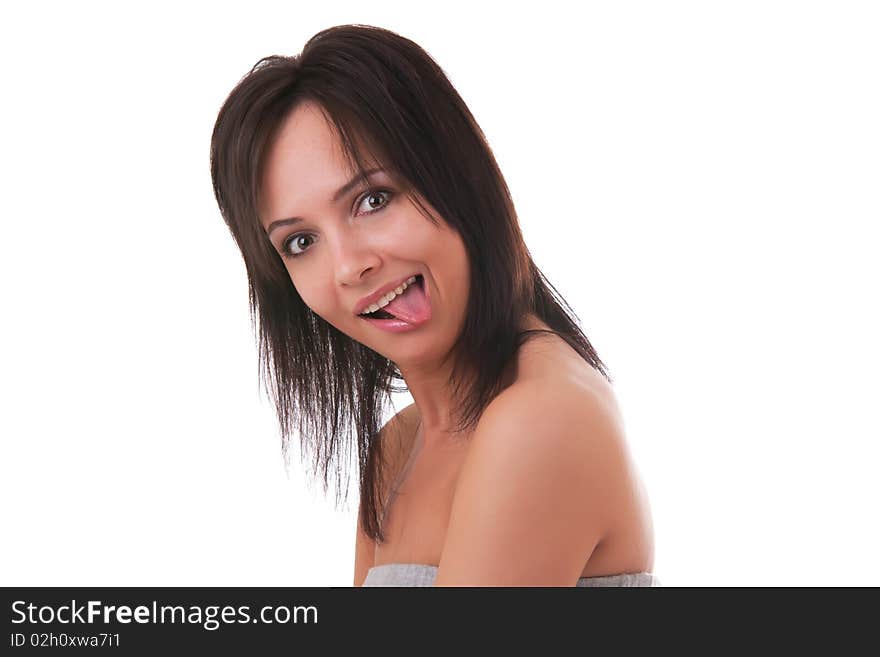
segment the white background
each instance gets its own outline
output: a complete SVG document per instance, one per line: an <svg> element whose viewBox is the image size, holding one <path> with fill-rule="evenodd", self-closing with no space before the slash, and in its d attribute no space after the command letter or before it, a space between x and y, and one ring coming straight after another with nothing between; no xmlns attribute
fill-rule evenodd
<svg viewBox="0 0 880 657"><path fill-rule="evenodd" d="M238 79L265 54L297 54L311 34L331 25L359 22L393 29L423 46L441 65L481 123L510 186L534 259L573 307L612 374L627 423L629 443L651 496L656 533L656 572L665 585L879 585L878 472L878 220L880 216L880 23L874 2L542 2L540 13L506 3L316 3L287 1L276 3L149 3L54 3L3 11L0 32L3 322L0 584L7 585L351 585L357 487L339 509L308 481L295 453L286 474L272 407L258 386L256 352L248 316L244 265L213 200L208 163L210 133L219 107Z"/></svg>

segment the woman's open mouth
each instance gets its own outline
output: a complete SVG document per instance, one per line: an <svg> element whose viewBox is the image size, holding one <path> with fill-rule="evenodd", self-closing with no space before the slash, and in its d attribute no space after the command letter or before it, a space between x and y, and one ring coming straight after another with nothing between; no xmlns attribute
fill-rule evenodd
<svg viewBox="0 0 880 657"><path fill-rule="evenodd" d="M414 282L408 286L401 294L397 295L384 306L371 313L363 314L360 317L378 328L395 332L405 331L415 329L427 322L431 316L431 309L423 276L419 274Z"/></svg>

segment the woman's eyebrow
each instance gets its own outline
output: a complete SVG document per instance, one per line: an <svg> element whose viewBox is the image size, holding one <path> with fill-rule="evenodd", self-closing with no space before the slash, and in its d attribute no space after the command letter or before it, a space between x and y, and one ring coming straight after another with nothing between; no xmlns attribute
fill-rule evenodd
<svg viewBox="0 0 880 657"><path fill-rule="evenodd" d="M335 192L331 199L331 203L336 203L353 188L360 182L363 177L368 178L376 173L382 172L385 170L379 167L366 170L363 175L359 173ZM283 226L298 223L304 220L298 217L289 218L276 220L270 223L267 228L267 235L271 235L274 230Z"/></svg>

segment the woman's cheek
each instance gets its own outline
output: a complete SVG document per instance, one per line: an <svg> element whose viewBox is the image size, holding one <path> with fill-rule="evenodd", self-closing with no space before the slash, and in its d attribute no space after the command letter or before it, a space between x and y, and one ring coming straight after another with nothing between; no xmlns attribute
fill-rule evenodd
<svg viewBox="0 0 880 657"><path fill-rule="evenodd" d="M339 313L339 309L334 304L335 295L332 289L327 289L321 286L307 286L302 291L300 295L303 300L312 311L324 319L328 321L335 315Z"/></svg>

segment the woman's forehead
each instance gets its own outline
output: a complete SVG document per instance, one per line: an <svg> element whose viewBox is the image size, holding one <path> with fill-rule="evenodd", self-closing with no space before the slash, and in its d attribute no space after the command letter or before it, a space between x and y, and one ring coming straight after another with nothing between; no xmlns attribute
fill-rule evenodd
<svg viewBox="0 0 880 657"><path fill-rule="evenodd" d="M309 173L314 173L316 178L326 178L327 174L344 173L346 163L340 140L322 113L310 103L299 106L285 118L268 147L264 169L264 183L267 187L267 191L273 191L277 183L293 176L297 179L308 180Z"/></svg>
<svg viewBox="0 0 880 657"><path fill-rule="evenodd" d="M269 146L263 168L260 193L261 201L261 215L265 217L273 215L287 205L300 206L311 205L321 199L329 201L337 189L351 178L353 173L344 155L339 138L320 112L308 106L300 106L287 117Z"/></svg>

